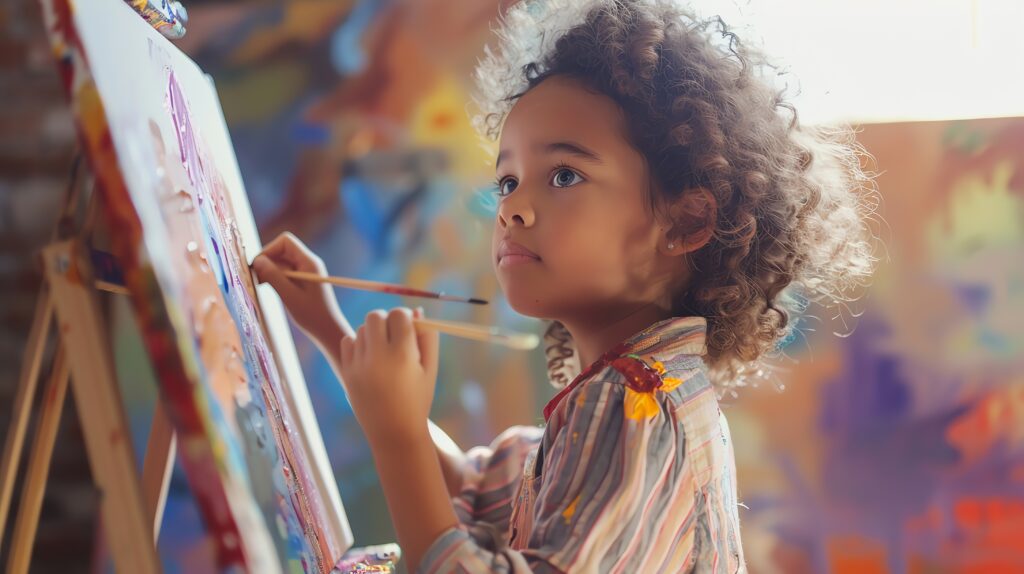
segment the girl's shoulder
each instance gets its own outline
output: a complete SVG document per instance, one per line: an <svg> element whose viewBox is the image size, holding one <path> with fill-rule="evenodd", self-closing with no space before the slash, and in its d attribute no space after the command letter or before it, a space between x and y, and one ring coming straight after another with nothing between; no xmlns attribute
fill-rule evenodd
<svg viewBox="0 0 1024 574"><path fill-rule="evenodd" d="M573 410L589 401L601 400L604 413L622 407L625 418L640 421L652 419L660 414L667 420L678 419L680 414L691 411L698 407L718 409L717 399L707 373L707 368L699 355L682 355L669 359L662 357L633 353L629 353L611 359L601 368L590 373L568 392L561 402L568 414Z"/></svg>
<svg viewBox="0 0 1024 574"><path fill-rule="evenodd" d="M652 394L656 396L663 396L675 402L684 402L713 389L706 365L701 356L695 355L682 355L671 358L660 357L655 355L636 353L629 353L613 359L599 372L593 374L589 381L582 381L582 385L598 383L621 385L627 392Z"/></svg>
<svg viewBox="0 0 1024 574"><path fill-rule="evenodd" d="M707 392L714 394L704 361L706 320L702 317L672 317L657 322L611 349L581 373L550 400L544 410L545 421L550 423L553 415L564 419L573 403L581 404L592 391L609 384L604 402L619 400L628 402L627 411L632 417L631 405L640 404L640 412L653 413L660 404L670 415L675 407Z"/></svg>

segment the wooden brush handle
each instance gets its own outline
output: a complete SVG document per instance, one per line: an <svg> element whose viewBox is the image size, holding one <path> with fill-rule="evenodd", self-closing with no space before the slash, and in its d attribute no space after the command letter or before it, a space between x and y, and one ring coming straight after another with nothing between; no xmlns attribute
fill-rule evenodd
<svg viewBox="0 0 1024 574"><path fill-rule="evenodd" d="M514 349L529 350L536 348L539 343L539 337L531 334L504 332L496 328L466 323L454 322L423 318L412 321L418 326L436 330L447 334L464 338L500 344Z"/></svg>

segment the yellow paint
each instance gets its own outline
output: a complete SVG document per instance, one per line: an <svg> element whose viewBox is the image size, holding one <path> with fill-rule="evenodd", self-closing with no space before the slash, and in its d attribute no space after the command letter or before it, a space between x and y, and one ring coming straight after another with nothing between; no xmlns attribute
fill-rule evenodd
<svg viewBox="0 0 1024 574"><path fill-rule="evenodd" d="M663 377L663 386L659 390L666 392L668 392L674 389L680 385L684 381L682 379L675 377Z"/></svg>
<svg viewBox="0 0 1024 574"><path fill-rule="evenodd" d="M562 513L563 518L565 519L565 523L569 524L571 519L574 515L576 511L577 506L580 499L580 495L577 495L575 499L570 504Z"/></svg>
<svg viewBox="0 0 1024 574"><path fill-rule="evenodd" d="M656 416L660 410L653 393L637 392L627 387L625 392L624 409L624 414L628 419L637 420L644 420Z"/></svg>
<svg viewBox="0 0 1024 574"><path fill-rule="evenodd" d="M586 390L581 388L577 396L576 401L577 406L581 407L585 404L586 396Z"/></svg>
<svg viewBox="0 0 1024 574"><path fill-rule="evenodd" d="M994 166L990 173L971 173L963 176L954 186L947 210L927 224L926 233L932 257L936 261L958 260L980 246L989 247L1005 245L1019 245L1024 239L1024 228L1020 223L1019 213L1024 205L1015 191L1008 188L1015 169L1013 161L1008 159Z"/></svg>
<svg viewBox="0 0 1024 574"><path fill-rule="evenodd" d="M452 77L440 77L431 91L419 102L413 111L410 123L411 140L414 145L443 149L450 159L453 178L459 181L479 181L482 174L493 174L493 156L482 145L482 141L472 126L465 106L470 97Z"/></svg>
<svg viewBox="0 0 1024 574"><path fill-rule="evenodd" d="M231 64L242 64L260 61L288 44L313 45L321 39L326 32L333 30L344 16L351 10L353 2L348 1L298 0L285 3L282 21L274 26L262 29L248 36L245 41L231 56Z"/></svg>

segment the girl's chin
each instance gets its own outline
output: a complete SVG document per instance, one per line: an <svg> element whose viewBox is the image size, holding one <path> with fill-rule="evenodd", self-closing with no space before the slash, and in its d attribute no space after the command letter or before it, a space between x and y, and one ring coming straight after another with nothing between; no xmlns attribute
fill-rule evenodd
<svg viewBox="0 0 1024 574"><path fill-rule="evenodd" d="M543 297L538 293L532 293L527 290L514 287L502 286L506 299L513 310L522 315L535 318L544 318L550 316L551 310Z"/></svg>
<svg viewBox="0 0 1024 574"><path fill-rule="evenodd" d="M548 311L544 307L539 299L527 300L509 299L510 307L518 313L525 316L536 318L542 318L548 315Z"/></svg>

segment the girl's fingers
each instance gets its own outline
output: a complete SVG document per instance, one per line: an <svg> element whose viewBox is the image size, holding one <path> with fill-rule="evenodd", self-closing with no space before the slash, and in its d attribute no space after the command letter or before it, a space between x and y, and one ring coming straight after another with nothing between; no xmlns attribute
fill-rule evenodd
<svg viewBox="0 0 1024 574"><path fill-rule="evenodd" d="M420 356L420 361L423 368L426 373L435 373L438 366L439 346L440 333L434 329L416 329L416 341ZM423 315L422 308L417 308L418 313L417 318L422 318Z"/></svg>
<svg viewBox="0 0 1024 574"><path fill-rule="evenodd" d="M318 259L315 255L308 251L294 235L286 232L277 237L264 247L263 251L252 261L252 268L256 273L259 281L270 283L277 290L297 294L307 290L306 286L295 282L284 276L284 272L296 270L311 272L318 271L317 263Z"/></svg>
<svg viewBox="0 0 1024 574"><path fill-rule="evenodd" d="M343 367L352 364L355 342L350 336L345 336L341 339L340 346L340 354Z"/></svg>
<svg viewBox="0 0 1024 574"><path fill-rule="evenodd" d="M368 337L372 339L371 343L376 344L386 344L388 341L388 336L386 322L386 314L381 310L374 310L367 314L364 325Z"/></svg>
<svg viewBox="0 0 1024 574"><path fill-rule="evenodd" d="M285 301L295 301L304 291L294 282L283 274L285 270L280 267L275 260L263 254L259 254L254 260L252 264L252 270L255 272L258 282L270 284Z"/></svg>
<svg viewBox="0 0 1024 574"><path fill-rule="evenodd" d="M366 324L359 326L357 331L353 355L359 360L365 359L367 333L366 328Z"/></svg>
<svg viewBox="0 0 1024 574"><path fill-rule="evenodd" d="M409 309L400 307L391 310L387 316L387 322L388 339L391 345L396 348L406 347L410 351L415 347L415 336L412 320L412 314Z"/></svg>
<svg viewBox="0 0 1024 574"><path fill-rule="evenodd" d="M282 265L286 265L290 268L294 270L297 262L292 249L288 246L293 240L289 233L282 233L265 245L260 255L270 258Z"/></svg>
<svg viewBox="0 0 1024 574"><path fill-rule="evenodd" d="M322 273L324 269L322 260L310 250L295 236L289 232L283 232L266 246L261 254L275 260L279 266L294 270L307 272Z"/></svg>

